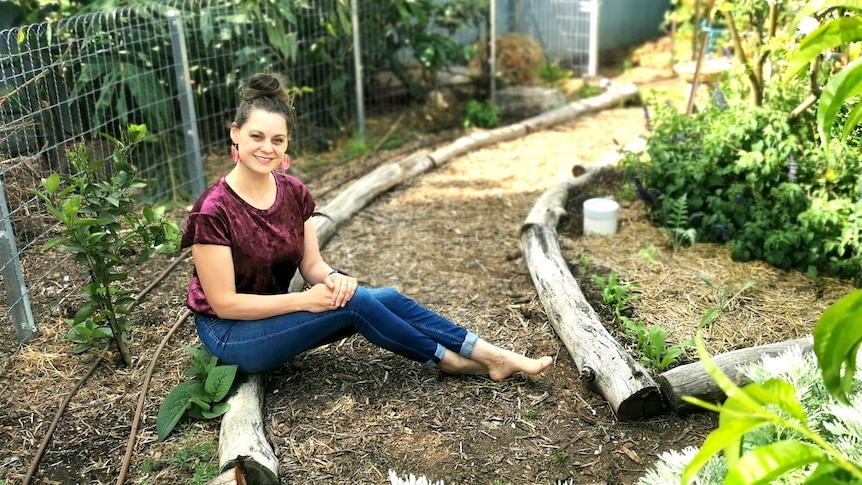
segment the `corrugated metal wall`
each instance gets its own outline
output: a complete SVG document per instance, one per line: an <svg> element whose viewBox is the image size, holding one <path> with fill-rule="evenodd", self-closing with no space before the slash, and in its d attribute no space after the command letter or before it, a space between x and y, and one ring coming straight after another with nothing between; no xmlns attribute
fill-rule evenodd
<svg viewBox="0 0 862 485"><path fill-rule="evenodd" d="M601 4L600 8L598 38L598 47L600 52L634 46L642 42L661 36L662 32L660 28L664 15L672 6L670 0L600 0Z"/></svg>

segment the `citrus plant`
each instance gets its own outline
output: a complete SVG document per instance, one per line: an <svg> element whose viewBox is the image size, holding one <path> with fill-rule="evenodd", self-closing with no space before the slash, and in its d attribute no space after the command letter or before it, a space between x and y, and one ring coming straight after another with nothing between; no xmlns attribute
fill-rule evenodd
<svg viewBox="0 0 862 485"><path fill-rule="evenodd" d="M73 327L65 338L80 344L75 351L82 352L113 337L125 366L132 362L126 341L129 322L129 305L134 301L133 290L116 286L129 278L125 269L131 262L142 263L155 253L175 250L179 240L180 231L177 225L166 218L164 208L154 208L146 203L140 190L147 186L146 181L138 176L136 167L128 161L135 146L146 137L146 125L131 125L122 141L109 137L116 145L109 170L105 165L109 160L95 159L82 144L68 153L69 162L75 173L68 176L54 173L42 181L42 190L30 189L59 222L59 235L44 244L43 251L55 248L72 253L74 261L85 268L90 281L82 287L87 300L68 323Z"/></svg>

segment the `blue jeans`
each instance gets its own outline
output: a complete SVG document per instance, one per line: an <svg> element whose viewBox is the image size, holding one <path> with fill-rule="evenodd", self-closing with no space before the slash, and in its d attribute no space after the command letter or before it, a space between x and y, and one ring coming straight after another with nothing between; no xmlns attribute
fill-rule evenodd
<svg viewBox="0 0 862 485"><path fill-rule="evenodd" d="M199 337L210 354L219 358L222 364L236 364L244 373L259 373L276 368L302 352L359 333L376 345L429 367L437 366L447 348L469 359L478 336L431 311L391 288L369 289L358 287L355 294L345 307L321 313L295 312L259 320L230 320L195 314L195 322Z"/></svg>

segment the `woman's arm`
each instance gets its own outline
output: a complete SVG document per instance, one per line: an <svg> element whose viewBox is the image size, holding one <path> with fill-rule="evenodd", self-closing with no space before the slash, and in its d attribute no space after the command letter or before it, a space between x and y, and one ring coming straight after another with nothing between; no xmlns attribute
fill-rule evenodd
<svg viewBox="0 0 862 485"><path fill-rule="evenodd" d="M338 308L333 302L333 291L325 285L315 285L309 291L274 295L261 295L237 293L231 248L227 246L206 244L193 244L191 249L197 274L208 302L218 316L226 319L255 320L298 311L322 312Z"/></svg>
<svg viewBox="0 0 862 485"><path fill-rule="evenodd" d="M338 273L333 273L333 268L324 261L320 252L318 239L312 219L310 218L304 223L304 255L299 267L299 271L305 280L312 285L322 283L333 292L331 301L334 306L343 307L352 297L356 290L358 284L355 278Z"/></svg>

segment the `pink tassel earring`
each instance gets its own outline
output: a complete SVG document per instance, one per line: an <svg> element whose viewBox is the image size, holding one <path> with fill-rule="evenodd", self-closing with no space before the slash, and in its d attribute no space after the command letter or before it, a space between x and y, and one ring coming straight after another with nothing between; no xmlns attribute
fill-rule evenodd
<svg viewBox="0 0 862 485"><path fill-rule="evenodd" d="M238 150L238 145L234 144L231 144L231 156L232 160L236 163L239 163L240 159L240 156Z"/></svg>
<svg viewBox="0 0 862 485"><path fill-rule="evenodd" d="M290 165L290 160L291 162L289 155L285 155L283 159L280 163L280 167L283 171L287 171L288 170Z"/></svg>

